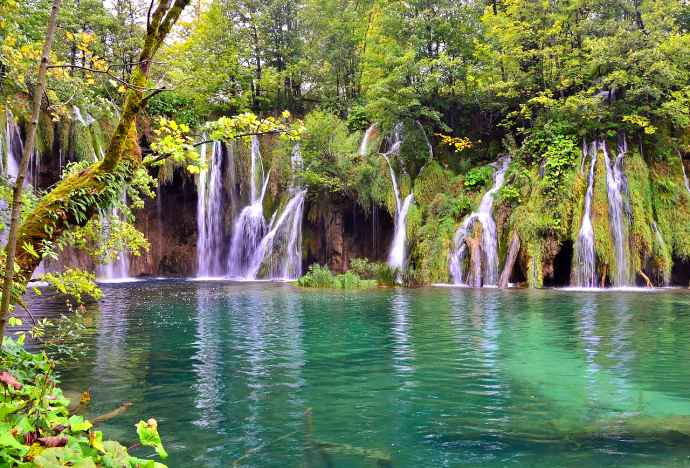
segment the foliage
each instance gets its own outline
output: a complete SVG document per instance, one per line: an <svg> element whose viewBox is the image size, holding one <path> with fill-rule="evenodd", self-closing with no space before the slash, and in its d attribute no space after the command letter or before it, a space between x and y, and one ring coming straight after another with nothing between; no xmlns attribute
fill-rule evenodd
<svg viewBox="0 0 690 468"><path fill-rule="evenodd" d="M59 273L47 273L41 277L45 281L60 294L68 296L74 299L79 304L83 304L83 295L86 295L95 300L99 300L102 296L102 292L95 283L95 274L76 269L69 268L64 271Z"/></svg>
<svg viewBox="0 0 690 468"><path fill-rule="evenodd" d="M377 286L377 281L373 280L362 279L357 273L350 271L342 274L334 275L327 267L314 264L309 267L307 273L298 279L298 285L305 288L321 288L344 289L363 289L372 288Z"/></svg>
<svg viewBox="0 0 690 468"><path fill-rule="evenodd" d="M127 448L114 441L104 441L102 432L95 430L91 422L78 415L70 414L69 403L58 386L54 364L44 353L32 354L24 350L22 342L5 338L0 355L0 386L4 387L0 395L0 460L4 466L25 466L29 464L40 467L69 466L122 466L163 467L157 461L140 459L129 454ZM153 445L163 459L165 454L158 435L155 420L150 419L148 423L141 422L136 426L142 445Z"/></svg>
<svg viewBox="0 0 690 468"><path fill-rule="evenodd" d="M455 137L448 135L440 133L435 133L434 135L440 138L442 144L453 148L454 153L460 153L463 151L472 147L471 141L466 137Z"/></svg>
<svg viewBox="0 0 690 468"><path fill-rule="evenodd" d="M350 271L364 280L375 280L377 284L391 286L396 284L397 272L388 265L384 263L372 262L365 258L355 258L350 261Z"/></svg>
<svg viewBox="0 0 690 468"><path fill-rule="evenodd" d="M465 175L464 182L464 186L467 190L471 191L476 190L485 186L492 180L493 168L489 166L481 166L472 169Z"/></svg>

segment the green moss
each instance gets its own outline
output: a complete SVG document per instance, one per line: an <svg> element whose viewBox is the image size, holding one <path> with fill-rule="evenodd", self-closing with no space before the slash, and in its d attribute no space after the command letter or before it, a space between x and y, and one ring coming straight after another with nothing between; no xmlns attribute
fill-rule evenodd
<svg viewBox="0 0 690 468"><path fill-rule="evenodd" d="M626 176L631 212L630 241L631 265L634 271L641 271L648 257L654 257L658 266L670 271L671 259L665 246L661 246L657 241L652 229L654 217L648 167L638 151L633 151L624 157L624 169Z"/></svg>
<svg viewBox="0 0 690 468"><path fill-rule="evenodd" d="M673 256L686 260L690 259L690 225L687 221L690 217L690 194L685 190L680 158L673 156L667 160L654 158L650 164L651 193L653 208L657 221L658 227L665 241Z"/></svg>

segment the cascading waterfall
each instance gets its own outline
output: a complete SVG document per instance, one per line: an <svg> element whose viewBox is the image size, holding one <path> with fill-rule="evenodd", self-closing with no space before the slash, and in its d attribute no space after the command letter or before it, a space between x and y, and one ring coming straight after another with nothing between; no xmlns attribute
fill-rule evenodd
<svg viewBox="0 0 690 468"><path fill-rule="evenodd" d="M397 123L394 128L389 143L389 149L383 156L388 166L395 198L396 208L394 222L394 233L388 257L388 265L399 272L404 270L406 261L406 243L407 215L411 204L414 200L414 196L412 192L407 195L403 201L395 172L390 161L390 156L399 155L403 139L402 131L403 127L401 123ZM368 129L361 146L366 147L365 143L370 136ZM373 126L369 128L377 129Z"/></svg>
<svg viewBox="0 0 690 468"><path fill-rule="evenodd" d="M371 140L378 130L378 126L374 123L367 129L361 142L358 152L360 156L364 156L367 154Z"/></svg>
<svg viewBox="0 0 690 468"><path fill-rule="evenodd" d="M470 279L473 287L494 286L498 283L498 249L496 225L492 215L494 196L503 185L505 180L505 175L510 163L510 158L506 156L499 159L494 177L494 183L491 189L482 197L478 211L471 214L466 218L456 233L454 241L454 249L451 253L449 260L449 268L454 284L470 285ZM477 222L482 226L481 242L481 263L475 258L471 268L467 268L467 261L468 249L466 241L472 234L472 230Z"/></svg>
<svg viewBox="0 0 690 468"><path fill-rule="evenodd" d="M241 212L235 225L228 266L231 277L254 280L262 273L268 279L295 279L301 275L302 269L302 226L304 202L307 191L296 186L296 177L302 166L302 158L299 148L296 144L291 155L292 179L290 190L291 196L279 216L277 212L273 214L270 224L266 227L263 211L263 201L268 181L268 175L263 182L260 195L247 207ZM252 184L255 178L255 172L261 162L258 141L256 138L252 143ZM252 185L252 198L256 193L255 185Z"/></svg>
<svg viewBox="0 0 690 468"><path fill-rule="evenodd" d="M301 274L301 239L303 210L306 190L299 190L287 203L280 216L272 221L267 234L262 239L253 255L246 275L246 279L257 279L262 266L266 267L266 276L271 279L282 279L289 280L298 278Z"/></svg>
<svg viewBox="0 0 690 468"><path fill-rule="evenodd" d="M413 193L408 194L403 201L398 185L396 176L387 154L383 156L388 164L396 202L396 210L394 228L394 234L388 258L388 265L392 268L398 270L403 270L405 266L406 256L406 224L409 208L414 199Z"/></svg>
<svg viewBox="0 0 690 468"><path fill-rule="evenodd" d="M610 160L606 144L602 144L607 170L607 187L609 222L614 245L614 251L616 263L612 278L613 287L621 287L630 286L633 282L631 277L628 256L629 249L628 236L629 219L625 209L624 202L625 186L626 182L622 167L622 162L628 148L624 137L618 145L618 153L614 161Z"/></svg>
<svg viewBox="0 0 690 468"><path fill-rule="evenodd" d="M118 254L115 260L98 268L98 276L101 281L114 281L130 279L129 268L129 256L128 252L124 251ZM110 234L110 221L114 219L122 220L122 214L118 208L114 207L110 209L108 214L101 212L101 221L103 230L102 235L102 239L107 240ZM121 197L121 202L126 203L126 192L123 190ZM109 213L110 219L107 218Z"/></svg>
<svg viewBox="0 0 690 468"><path fill-rule="evenodd" d="M584 165L588 155L590 159L590 163L588 179L588 185L585 197L585 202L583 215L581 225L575 245L573 272L571 282L573 286L590 288L596 286L596 272L594 242L594 234L591 216L591 208L595 175L595 168L597 159L598 145L596 141L589 146L585 143L583 147L582 162L582 170L584 173Z"/></svg>
<svg viewBox="0 0 690 468"><path fill-rule="evenodd" d="M251 142L250 202L240 213L233 225L233 230L227 265L227 275L234 278L249 279L248 273L253 263L253 256L266 231L266 223L263 213L263 200L267 189L270 173L264 178L258 137L254 136ZM257 178L260 182L261 191L257 192Z"/></svg>
<svg viewBox="0 0 690 468"><path fill-rule="evenodd" d="M210 158L207 157L207 145L201 146L202 158L207 159L207 168L201 171L198 178L197 221L198 236L197 245L197 277L206 277L223 276L224 272L222 262L222 256L224 240L224 214L223 199L224 191L222 170L223 154L222 142L213 142Z"/></svg>

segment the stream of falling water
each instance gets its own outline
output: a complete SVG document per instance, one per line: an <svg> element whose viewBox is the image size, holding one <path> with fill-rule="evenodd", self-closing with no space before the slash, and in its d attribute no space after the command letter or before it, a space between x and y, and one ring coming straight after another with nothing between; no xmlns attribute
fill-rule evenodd
<svg viewBox="0 0 690 468"><path fill-rule="evenodd" d="M222 142L212 142L211 147L211 156L207 156L207 145L203 145L201 151L202 157L207 163L207 167L198 176L197 220L198 237L197 242L197 277L210 277L223 276L222 254L224 241L224 215L223 196L224 192L222 171L223 155Z"/></svg>
<svg viewBox="0 0 690 468"><path fill-rule="evenodd" d="M6 119L4 134L2 140L2 174L11 179L16 179L18 172L18 163L21 158L23 144L19 128L15 121L11 112L7 108L5 117Z"/></svg>
<svg viewBox="0 0 690 468"><path fill-rule="evenodd" d="M254 137L251 145L250 204L242 210L234 224L227 266L227 275L235 279L254 280L258 278L288 280L295 279L302 274L302 226L304 203L307 191L298 186L296 182L297 176L302 167L302 158L299 146L295 145L291 157L292 174L289 191L290 197L280 213L276 211L267 227L263 212L263 200L265 196L270 173L264 178L258 138ZM257 180L262 190L258 192Z"/></svg>
<svg viewBox="0 0 690 468"><path fill-rule="evenodd" d="M618 152L614 161L610 160L606 145L602 144L607 170L607 187L609 222L614 245L614 252L616 264L611 276L614 287L625 287L633 284L630 271L628 233L629 220L624 208L625 182L625 177L622 166L623 159L627 151L627 145L624 137L618 145Z"/></svg>
<svg viewBox="0 0 690 468"><path fill-rule="evenodd" d="M681 167L684 180L684 184L687 192L690 194L690 181L687 176L685 166L682 158L681 156L680 161Z"/></svg>
<svg viewBox="0 0 690 468"><path fill-rule="evenodd" d="M585 161L589 155L590 163L588 177L588 184L585 199L584 210L582 218L581 225L575 245L574 260L571 284L576 287L585 287L589 288L596 287L596 272L594 242L594 235L591 217L591 208L597 158L598 147L603 145L603 143L598 144L595 140L591 145L583 144L582 167L584 168Z"/></svg>
<svg viewBox="0 0 690 468"><path fill-rule="evenodd" d="M399 155L403 139L402 132L402 123L395 126L391 137L389 150L383 156L388 166L395 198L396 208L394 222L394 233L388 257L388 265L399 273L405 269L406 259L406 243L407 217L410 207L414 200L414 196L411 191L403 200L399 187L397 177L390 160L391 156ZM365 143L370 136L368 130L362 143L361 147L366 147ZM371 129L377 128L372 125Z"/></svg>
<svg viewBox="0 0 690 468"><path fill-rule="evenodd" d="M499 159L494 177L494 183L491 189L482 197L478 211L467 216L455 235L454 244L454 249L451 253L449 260L449 269L454 283L476 287L497 285L498 279L498 247L496 225L492 215L494 196L503 185L505 180L505 175L510 163L510 157L506 156ZM480 243L481 253L481 261L475 257L470 259L470 269L466 264L468 250L466 239L473 234L472 230L477 222L481 225L482 231Z"/></svg>
<svg viewBox="0 0 690 468"><path fill-rule="evenodd" d="M371 140L378 130L378 126L374 123L367 129L361 142L358 152L360 156L364 156L367 154Z"/></svg>
<svg viewBox="0 0 690 468"><path fill-rule="evenodd" d="M119 281L131 279L129 272L129 253L125 250L118 254L114 261L98 267L98 279L101 281ZM111 233L111 224L112 220L122 220L122 214L118 208L114 207L107 213L101 213L102 233L102 241L106 243ZM121 201L126 204L126 191L122 190Z"/></svg>
<svg viewBox="0 0 690 468"><path fill-rule="evenodd" d="M250 204L243 208L233 225L233 229L227 265L227 275L234 278L243 279L253 279L248 275L252 262L253 256L266 231L266 223L263 213L263 203L270 176L270 172L264 176L258 137L253 136L251 142L250 191ZM261 192L257 188L257 178L260 182Z"/></svg>

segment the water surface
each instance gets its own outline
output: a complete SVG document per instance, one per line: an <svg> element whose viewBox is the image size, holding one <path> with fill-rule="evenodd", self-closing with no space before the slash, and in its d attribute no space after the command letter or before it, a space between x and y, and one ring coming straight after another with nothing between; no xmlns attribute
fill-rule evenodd
<svg viewBox="0 0 690 468"><path fill-rule="evenodd" d="M242 465L268 467L303 466L604 466L684 466L690 462L690 294L683 291L637 292L509 291L444 288L379 290L371 292L305 291L288 284L197 282L142 282L107 286L88 339L93 349L88 359L62 371L63 386L73 392L91 388L90 417L107 412L127 401L134 403L128 411L100 426L110 436L133 444L135 421L155 416L170 456L168 464L173 467ZM56 303L42 298L35 308L44 314L59 308ZM138 449L136 455L150 455L150 451Z"/></svg>

